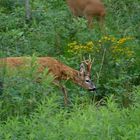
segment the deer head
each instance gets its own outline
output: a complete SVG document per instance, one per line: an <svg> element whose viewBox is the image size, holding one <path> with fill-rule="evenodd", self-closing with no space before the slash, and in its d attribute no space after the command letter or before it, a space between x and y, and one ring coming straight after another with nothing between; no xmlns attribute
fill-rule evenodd
<svg viewBox="0 0 140 140"><path fill-rule="evenodd" d="M83 59L85 60L81 63L80 68L79 76L81 80L80 85L89 90L90 91L95 91L96 89L95 85L94 84L91 80L91 69L93 60L92 62L91 59L87 60ZM86 68L85 66L86 64Z"/></svg>

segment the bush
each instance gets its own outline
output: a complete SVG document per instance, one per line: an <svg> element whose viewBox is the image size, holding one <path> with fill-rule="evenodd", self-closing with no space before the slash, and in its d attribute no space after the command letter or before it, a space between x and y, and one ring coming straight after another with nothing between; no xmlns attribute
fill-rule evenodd
<svg viewBox="0 0 140 140"><path fill-rule="evenodd" d="M140 88L139 90L140 80L140 52L139 47L140 41L139 32L139 24L140 18L139 13L140 9L139 4L139 0L132 1L132 0L123 1L119 0L103 0L106 8L105 27L105 34L100 31L98 23L94 18L94 29L89 30L85 18L78 18L73 17L69 10L65 0L41 0L30 0L32 16L32 19L28 22L25 21L25 9L23 0L0 0L0 57L15 56L32 56L34 53L38 56L54 56L59 60L68 65L78 70L83 57L88 58L89 54L94 60L92 71L92 78L97 87L96 93L89 93L86 91L66 80L61 83L67 86L69 98L69 105L64 108L62 92L51 84L52 77L45 77L45 72L40 75L44 80L39 83L35 80L38 75L36 71L37 67L36 63L28 68L26 66L18 70L10 70L6 71L0 66L0 87L4 88L0 95L0 139L86 139L133 139L140 139L139 132L139 117L140 111L139 98ZM4 80L3 87L1 86Z"/></svg>
<svg viewBox="0 0 140 140"><path fill-rule="evenodd" d="M87 139L91 140L92 139L98 139L96 140L104 139L108 140L117 139L139 139L140 135L139 136L139 131L140 125L136 122L139 122L140 108L139 100L140 96L140 88L137 88L134 93L133 100L134 104L129 108L124 108L120 110L117 105L114 101L114 97L113 96L107 99L107 102L104 102L105 106L101 106L91 105L88 104L83 106L82 104L80 105L75 104L71 110L64 109L60 107L57 101L58 96L53 95L51 98L46 96L38 106L36 110L30 118L22 117L23 118L18 117L8 120L5 124L1 125L0 130L0 137L3 139L51 139L79 139L83 140Z"/></svg>
<svg viewBox="0 0 140 140"><path fill-rule="evenodd" d="M23 67L17 69L8 67L1 69L2 72L3 70L3 78L1 82L3 82L3 93L1 93L0 100L0 111L1 121L5 120L9 117L18 116L28 116L33 112L36 107L42 100L45 96L50 96L51 92L53 92L52 80L53 80L52 76L47 76L46 78L47 69L42 74L38 75L37 69L38 67L36 61L35 63L35 58L32 59L28 66L21 66ZM43 79L39 82L37 82L38 77L39 78Z"/></svg>

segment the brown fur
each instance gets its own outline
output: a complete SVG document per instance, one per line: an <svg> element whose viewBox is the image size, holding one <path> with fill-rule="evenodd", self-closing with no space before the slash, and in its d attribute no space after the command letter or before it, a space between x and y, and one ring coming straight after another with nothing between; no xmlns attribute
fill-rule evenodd
<svg viewBox="0 0 140 140"><path fill-rule="evenodd" d="M38 67L38 71L39 73L43 72L47 67L50 73L54 75L55 80L54 81L56 85L56 80L58 84L57 84L62 90L64 94L64 101L66 105L67 103L67 93L63 85L61 85L59 81L64 80L70 80L84 88L90 90L95 90L95 87L93 83L91 82L89 72L86 72L82 64L80 71L78 71L70 67L65 65L57 60L51 57L38 57L36 61L37 61ZM9 66L5 68L15 68L17 69L21 67L28 66L28 65L31 66L32 59L31 58L31 57L10 57L6 58L1 58L0 61L0 68L5 66ZM86 81L88 80L89 82ZM89 65L88 63L87 65Z"/></svg>
<svg viewBox="0 0 140 140"><path fill-rule="evenodd" d="M49 72L51 72L55 77L55 79L62 80L62 79L66 79L71 77L72 79L72 75L75 73L77 73L77 71L67 66L66 66L60 62L55 59L51 57L39 57L38 59L37 57L37 62L39 65L39 72L42 72L46 69L44 68L49 68ZM10 57L8 58L0 59L0 62L4 62L2 63L6 64L11 67L17 67L26 65L31 62L31 58L27 57ZM67 70L67 74L66 72Z"/></svg>
<svg viewBox="0 0 140 140"><path fill-rule="evenodd" d="M78 77L79 73L80 72L70 67L65 65L57 60L51 57L39 57L38 56L37 61L39 65L39 72L43 72L46 68L48 68L50 73L54 74L55 80L61 81L59 80L71 80L75 83L85 88L89 88L80 80L82 79ZM8 65L8 66L17 68L21 66L28 65L26 64L30 63L31 59L30 57L7 57L9 58L4 58L0 59L0 64L3 64L1 63Z"/></svg>
<svg viewBox="0 0 140 140"><path fill-rule="evenodd" d="M90 29L91 27L92 29L93 25L92 21L94 16L98 16L99 17L101 29L103 25L103 22L105 14L105 8L103 4L100 0L67 0L67 3L74 16L85 16L85 17L88 21L88 25Z"/></svg>

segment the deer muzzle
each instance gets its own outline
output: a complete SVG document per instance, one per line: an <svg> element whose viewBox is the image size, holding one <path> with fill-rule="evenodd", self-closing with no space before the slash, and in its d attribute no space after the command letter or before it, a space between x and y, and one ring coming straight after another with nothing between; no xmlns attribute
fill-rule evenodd
<svg viewBox="0 0 140 140"><path fill-rule="evenodd" d="M88 90L91 92L92 92L96 91L96 87L93 88Z"/></svg>

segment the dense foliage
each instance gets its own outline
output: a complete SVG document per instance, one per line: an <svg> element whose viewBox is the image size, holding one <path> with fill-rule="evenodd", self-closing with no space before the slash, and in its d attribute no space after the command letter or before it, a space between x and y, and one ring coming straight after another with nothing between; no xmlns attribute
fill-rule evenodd
<svg viewBox="0 0 140 140"><path fill-rule="evenodd" d="M83 18L74 18L71 14L68 8L65 0L30 0L32 20L27 21L25 17L25 5L23 0L0 0L0 57L17 56L31 56L33 60L32 67L24 68L17 71L12 69L7 70L4 68L0 67L0 86L3 81L3 92L0 92L0 139L18 139L29 139L33 140L52 139L74 139L83 140L92 139L119 140L123 139L136 140L140 139L140 135L139 131L140 127L139 123L140 121L140 70L140 38L139 34L140 26L140 18L139 14L140 8L140 0L129 0L125 1L117 0L104 0L107 14L105 20L105 32L100 31L98 21L94 20L94 27L91 31L87 27L87 21ZM95 60L92 69L92 78L97 87L97 92L92 94L77 86L69 81L61 81L67 87L69 99L69 104L65 108L63 101L63 96L60 89L56 86L51 84L53 77L49 76L46 78L45 74L47 70L39 76L43 79L39 84L34 80L37 74L36 56L52 56L58 59L64 63L76 69L78 69L83 57L88 58L89 54Z"/></svg>

